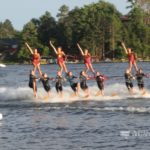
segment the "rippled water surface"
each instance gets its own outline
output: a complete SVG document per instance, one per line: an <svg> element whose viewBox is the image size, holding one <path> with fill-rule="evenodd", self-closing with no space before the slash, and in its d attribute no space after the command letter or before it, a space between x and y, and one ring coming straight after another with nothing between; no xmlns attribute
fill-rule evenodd
<svg viewBox="0 0 150 150"><path fill-rule="evenodd" d="M38 82L38 92L39 98L34 100L32 90L28 88L28 75L33 66L27 65L10 65L5 68L0 68L0 113L3 114L3 118L0 122L0 150L47 150L117 150L115 149L124 150L149 150L150 144L150 91L150 79L145 77L145 85L147 90L147 94L143 96L138 91L135 80L134 82L136 94L133 96L128 95L128 93L124 83L123 73L128 64L125 63L103 63L99 64L94 64L95 69L102 72L110 78L105 81L105 97L94 97L97 91L97 87L95 81L88 81L88 85L91 93L91 96L87 99L82 98L84 93L80 92L80 97L74 98L70 96L72 92L67 83L64 83L64 96L61 100L56 93L53 82L51 82L52 90L52 97L45 101L42 97L46 94L40 82ZM50 77L55 77L57 65L43 65L41 67L43 72L47 72ZM84 65L74 64L68 66L69 70L73 70L76 76L84 67ZM139 66L142 66L145 73L150 73L150 63L140 63Z"/></svg>

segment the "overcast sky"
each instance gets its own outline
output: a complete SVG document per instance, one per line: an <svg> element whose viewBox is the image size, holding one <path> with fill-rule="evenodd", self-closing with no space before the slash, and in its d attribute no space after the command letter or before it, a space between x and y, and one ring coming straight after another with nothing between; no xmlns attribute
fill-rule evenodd
<svg viewBox="0 0 150 150"><path fill-rule="evenodd" d="M46 12L44 11L49 11L53 17L56 17L57 12L58 14L58 9L64 4L68 6L70 9L70 10L74 8L76 6L81 7L85 5L89 4L93 2L97 2L100 0L0 0L0 22L2 22L6 19L7 19L11 20L12 23L15 28L15 29L20 30L24 27L22 26L33 18L38 18ZM121 13L125 14L129 11L125 7L130 4L127 3L127 0L104 0L113 3L116 7Z"/></svg>

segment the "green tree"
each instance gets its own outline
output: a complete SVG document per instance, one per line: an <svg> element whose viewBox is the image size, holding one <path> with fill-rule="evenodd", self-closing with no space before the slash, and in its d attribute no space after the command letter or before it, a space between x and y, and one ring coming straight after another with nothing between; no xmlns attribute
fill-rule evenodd
<svg viewBox="0 0 150 150"><path fill-rule="evenodd" d="M17 33L12 25L11 21L7 19L3 22L0 22L0 39L10 38L14 38L16 34Z"/></svg>
<svg viewBox="0 0 150 150"><path fill-rule="evenodd" d="M146 55L150 54L149 41L150 38L149 33L149 26L145 24L144 19L145 21L146 13L139 7L135 7L133 8L132 8L128 15L129 19L129 23L125 27L127 31L127 37L125 38L126 40L127 45L128 45L133 48L136 53L137 53L139 57L143 57L143 59Z"/></svg>
<svg viewBox="0 0 150 150"><path fill-rule="evenodd" d="M75 8L74 10L70 11L68 15L64 20L64 28L65 34L68 39L67 41L67 45L70 45L71 49L74 49L74 53L79 53L76 47L76 43L79 42L84 47L85 47L89 48L92 54L95 55L99 56L101 58L103 57L103 53L107 53L109 51L113 49L115 49L117 41L120 39L120 30L121 26L120 15L121 15L112 4L104 2L105 1L99 1L98 3L94 3L86 6L82 8Z"/></svg>
<svg viewBox="0 0 150 150"><path fill-rule="evenodd" d="M59 13L57 14L58 20L58 22L64 22L64 18L68 16L69 11L69 7L65 5L62 5L59 9Z"/></svg>
<svg viewBox="0 0 150 150"><path fill-rule="evenodd" d="M56 27L56 22L54 18L53 18L49 12L45 12L45 13L44 15L40 17L39 21L38 32L38 37L40 41L41 41L43 45L48 45L50 38L55 38L56 36L56 31L57 33L56 29L57 25Z"/></svg>
<svg viewBox="0 0 150 150"><path fill-rule="evenodd" d="M66 26L64 25L66 25L65 21L68 16L69 11L69 7L65 5L62 5L59 9L59 13L57 15L58 20L57 24L57 28L56 31L57 29L56 35L56 39L58 39L54 41L58 42L56 44L60 46L64 49L65 49L65 51L66 53L69 48L68 43L67 44L68 39L67 35L65 31L66 30Z"/></svg>
<svg viewBox="0 0 150 150"><path fill-rule="evenodd" d="M37 37L38 36L37 29L37 28L33 22L31 21L29 22L25 25L24 24L23 31L21 33L21 40L22 38L21 49L19 51L18 55L18 59L28 59L30 56L31 55L27 48L26 49L25 42L28 42L31 47L35 48L39 48L41 45L41 43L40 45Z"/></svg>

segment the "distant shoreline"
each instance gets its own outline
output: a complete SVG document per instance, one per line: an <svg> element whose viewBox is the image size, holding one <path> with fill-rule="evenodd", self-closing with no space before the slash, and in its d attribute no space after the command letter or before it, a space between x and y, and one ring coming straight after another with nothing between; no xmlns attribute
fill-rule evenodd
<svg viewBox="0 0 150 150"><path fill-rule="evenodd" d="M123 60L125 61L117 60L111 61L113 60L109 61L105 61L93 62L93 64L106 63L127 63L129 62L127 60ZM32 63L25 63L27 62L24 63L10 62L1 61L0 64L11 65L32 65ZM83 64L83 62L66 62L66 64ZM47 65L56 64L58 63L41 63L41 65ZM139 62L150 62L150 60L139 60L141 61L136 61Z"/></svg>

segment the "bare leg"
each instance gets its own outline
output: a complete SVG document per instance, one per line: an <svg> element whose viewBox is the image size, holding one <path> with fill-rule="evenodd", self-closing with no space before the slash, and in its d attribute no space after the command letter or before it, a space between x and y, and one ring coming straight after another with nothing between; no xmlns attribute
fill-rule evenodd
<svg viewBox="0 0 150 150"><path fill-rule="evenodd" d="M142 92L142 95L145 95L146 93L146 91L144 89Z"/></svg>
<svg viewBox="0 0 150 150"><path fill-rule="evenodd" d="M40 68L40 64L36 66L38 67L37 68L39 72L40 76L42 76L42 73Z"/></svg>
<svg viewBox="0 0 150 150"><path fill-rule="evenodd" d="M104 94L103 90L99 90L96 95L97 96L104 96Z"/></svg>
<svg viewBox="0 0 150 150"><path fill-rule="evenodd" d="M130 60L129 65L129 70L131 73L132 69L132 62Z"/></svg>
<svg viewBox="0 0 150 150"><path fill-rule="evenodd" d="M80 87L80 83L78 83L77 86L77 96L79 93Z"/></svg>
<svg viewBox="0 0 150 150"><path fill-rule="evenodd" d="M34 65L34 69L33 70L35 74L36 72L37 66Z"/></svg>
<svg viewBox="0 0 150 150"><path fill-rule="evenodd" d="M75 92L71 94L71 97L76 97L77 95L77 93Z"/></svg>
<svg viewBox="0 0 150 150"><path fill-rule="evenodd" d="M134 88L130 88L129 91L129 92L132 96L134 94L133 89Z"/></svg>
<svg viewBox="0 0 150 150"><path fill-rule="evenodd" d="M102 94L100 93L102 92L98 91L95 96L98 96Z"/></svg>
<svg viewBox="0 0 150 150"><path fill-rule="evenodd" d="M63 92L62 91L58 94L60 94L60 98L63 98Z"/></svg>
<svg viewBox="0 0 150 150"><path fill-rule="evenodd" d="M145 95L146 94L146 90L143 88L141 88L139 89L142 95Z"/></svg>
<svg viewBox="0 0 150 150"><path fill-rule="evenodd" d="M66 66L64 62L63 64L63 68L67 74L68 71Z"/></svg>
<svg viewBox="0 0 150 150"><path fill-rule="evenodd" d="M81 84L77 83L76 91L72 94L70 95L74 97L79 95L80 85Z"/></svg>
<svg viewBox="0 0 150 150"><path fill-rule="evenodd" d="M92 72L95 73L95 71L92 65L93 64L89 64L89 67Z"/></svg>
<svg viewBox="0 0 150 150"><path fill-rule="evenodd" d="M36 84L36 81L33 81L33 90L34 96L36 99L37 95Z"/></svg>
<svg viewBox="0 0 150 150"><path fill-rule="evenodd" d="M63 71L63 66L61 63L59 65L60 69L61 74Z"/></svg>
<svg viewBox="0 0 150 150"><path fill-rule="evenodd" d="M101 90L100 91L101 96L104 96L104 92L105 91Z"/></svg>
<svg viewBox="0 0 150 150"><path fill-rule="evenodd" d="M88 73L86 72L90 69L89 68L88 64L85 64L86 68L85 69L85 73Z"/></svg>
<svg viewBox="0 0 150 150"><path fill-rule="evenodd" d="M86 89L85 91L86 95L85 98L89 97L89 89Z"/></svg>
<svg viewBox="0 0 150 150"><path fill-rule="evenodd" d="M136 62L133 63L133 64L136 71L137 73L138 69Z"/></svg>
<svg viewBox="0 0 150 150"><path fill-rule="evenodd" d="M101 93L102 96L104 96L104 90L102 90Z"/></svg>
<svg viewBox="0 0 150 150"><path fill-rule="evenodd" d="M46 99L47 101L50 96L50 91L48 91L46 96L44 97L45 101Z"/></svg>

